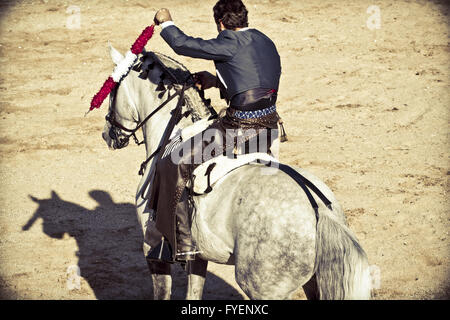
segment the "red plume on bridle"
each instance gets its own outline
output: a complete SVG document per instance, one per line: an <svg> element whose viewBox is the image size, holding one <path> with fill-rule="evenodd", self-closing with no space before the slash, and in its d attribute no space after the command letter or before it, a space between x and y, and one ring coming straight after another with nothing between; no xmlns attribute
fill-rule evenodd
<svg viewBox="0 0 450 320"><path fill-rule="evenodd" d="M134 61L129 61L125 58L121 63L128 64L120 68L116 68L112 75L106 80L101 88L97 94L93 98L91 102L90 108L86 114L96 108L99 108L103 102L106 98L117 85L123 77L127 75L135 60L137 59L137 55L141 53L149 40L153 36L154 30L154 24L144 29L140 36L137 39L131 47L130 51Z"/></svg>

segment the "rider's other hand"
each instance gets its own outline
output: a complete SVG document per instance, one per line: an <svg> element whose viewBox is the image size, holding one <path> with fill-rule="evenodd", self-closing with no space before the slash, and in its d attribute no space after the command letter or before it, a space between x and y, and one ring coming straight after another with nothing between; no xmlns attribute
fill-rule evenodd
<svg viewBox="0 0 450 320"><path fill-rule="evenodd" d="M208 88L216 87L217 80L216 76L215 76L210 73L206 71L202 71L194 74L195 83L198 89L203 90L210 89Z"/></svg>
<svg viewBox="0 0 450 320"><path fill-rule="evenodd" d="M158 10L154 18L154 22L156 25L160 25L160 24L168 21L172 21L172 18L168 9L165 8L161 8L163 9Z"/></svg>

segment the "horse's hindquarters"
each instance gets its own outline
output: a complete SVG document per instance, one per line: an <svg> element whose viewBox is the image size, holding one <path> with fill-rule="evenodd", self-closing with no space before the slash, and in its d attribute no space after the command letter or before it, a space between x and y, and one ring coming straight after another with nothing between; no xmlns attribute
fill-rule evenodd
<svg viewBox="0 0 450 320"><path fill-rule="evenodd" d="M258 165L253 165L240 168L231 173L217 185L209 195L200 199L197 214L194 221L193 234L200 249L205 252L204 257L225 264L234 252L236 270L236 280L246 294L253 299L287 299L298 289L312 277L315 259L316 223L314 212L305 194L289 176L280 171Z"/></svg>

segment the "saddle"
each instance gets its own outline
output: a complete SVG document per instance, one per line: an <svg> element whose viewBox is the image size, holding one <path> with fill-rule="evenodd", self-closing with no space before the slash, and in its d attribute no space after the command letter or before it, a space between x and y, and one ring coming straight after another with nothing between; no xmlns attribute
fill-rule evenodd
<svg viewBox="0 0 450 320"><path fill-rule="evenodd" d="M261 163L266 164L271 162L275 163L279 162L275 157L266 153L256 152L254 153L238 155L234 158L224 155L215 157L199 165L193 172L192 180L189 180L186 187L192 190L196 196L208 193L212 191L212 187L230 172L242 166L253 163ZM182 141L186 141L205 130L214 120L202 119L193 124L188 127L181 129L175 127L171 136L170 141L166 147L163 154L163 158L180 145Z"/></svg>

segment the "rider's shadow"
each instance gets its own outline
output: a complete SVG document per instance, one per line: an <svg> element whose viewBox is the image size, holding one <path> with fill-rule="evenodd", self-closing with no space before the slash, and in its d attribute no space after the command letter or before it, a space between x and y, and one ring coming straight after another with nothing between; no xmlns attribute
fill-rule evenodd
<svg viewBox="0 0 450 320"><path fill-rule="evenodd" d="M77 254L80 276L86 280L94 292L97 299L153 299L152 282L142 250L143 237L142 232L135 213L135 206L130 203L115 203L107 192L94 190L88 193L99 205L93 210L89 210L75 203L63 200L53 190L50 199L38 199L32 196L29 197L40 206L22 229L27 231L38 218L43 219L43 232L50 237L61 240L66 233L77 241L78 248ZM208 288L213 284L223 290L223 298L242 299L241 295L235 289L213 274L208 273L203 299L217 299L217 292L212 293ZM173 271L175 284L172 296L175 299L183 299L186 288L186 277L181 268L174 266ZM62 272L66 271L62 265Z"/></svg>

